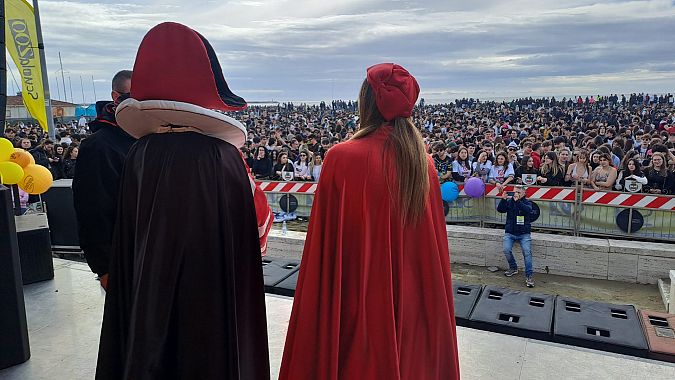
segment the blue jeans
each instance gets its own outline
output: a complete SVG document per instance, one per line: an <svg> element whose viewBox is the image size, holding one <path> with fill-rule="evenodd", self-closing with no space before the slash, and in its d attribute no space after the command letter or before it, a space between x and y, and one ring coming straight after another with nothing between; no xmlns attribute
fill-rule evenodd
<svg viewBox="0 0 675 380"><path fill-rule="evenodd" d="M532 264L531 243L531 237L530 233L519 235L514 235L506 232L503 238L503 252L509 264L510 269L517 269L517 264L512 253L512 249L515 242L519 240L523 253L526 277L532 276L533 272Z"/></svg>

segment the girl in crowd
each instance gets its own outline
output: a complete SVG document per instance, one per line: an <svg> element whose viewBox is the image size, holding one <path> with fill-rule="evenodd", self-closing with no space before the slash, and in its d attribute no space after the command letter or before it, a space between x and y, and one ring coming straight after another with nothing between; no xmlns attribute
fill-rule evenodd
<svg viewBox="0 0 675 380"><path fill-rule="evenodd" d="M647 184L647 192L654 194L672 194L675 187L675 179L673 174L670 170L669 172L664 153L657 152L652 155L650 167L646 170Z"/></svg>
<svg viewBox="0 0 675 380"><path fill-rule="evenodd" d="M501 151L496 154L496 162L489 171L488 178L489 183L494 184L497 186L500 192L502 188L512 182L515 174L513 168L509 162L506 153Z"/></svg>
<svg viewBox="0 0 675 380"><path fill-rule="evenodd" d="M618 175L614 188L618 191L626 191L637 192L626 188L625 181L628 180L633 180L644 186L648 183L648 181L641 169L640 163L638 159L634 158L630 158L624 161L624 165Z"/></svg>
<svg viewBox="0 0 675 380"><path fill-rule="evenodd" d="M473 176L479 177L484 181L482 182L487 182L490 170L492 167L492 162L488 158L489 153L484 150L480 150L478 154L476 161L474 161L472 166Z"/></svg>
<svg viewBox="0 0 675 380"><path fill-rule="evenodd" d="M465 147L461 147L458 152L458 156L456 160L452 164L452 177L454 181L459 182L465 182L470 177L472 172L471 167L471 163L469 159L469 150Z"/></svg>
<svg viewBox="0 0 675 380"><path fill-rule="evenodd" d="M264 146L257 146L256 152L251 169L256 179L268 179L272 174L273 166L267 150Z"/></svg>
<svg viewBox="0 0 675 380"><path fill-rule="evenodd" d="M513 167L514 171L517 170L520 165L520 163L518 160L518 155L516 151L510 149L508 152L508 156L510 165Z"/></svg>
<svg viewBox="0 0 675 380"><path fill-rule="evenodd" d="M590 176L592 172L591 166L589 164L589 159L588 151L581 149L574 155L576 159L574 163L570 164L567 169L565 179L569 184L576 185L577 182L583 187L590 187Z"/></svg>
<svg viewBox="0 0 675 380"><path fill-rule="evenodd" d="M600 152L596 150L591 154L591 155L589 164L593 170L600 166Z"/></svg>
<svg viewBox="0 0 675 380"><path fill-rule="evenodd" d="M315 154L312 160L310 167L311 179L316 182L318 182L320 177L321 171L322 169L323 159L322 155L317 153L318 154Z"/></svg>
<svg viewBox="0 0 675 380"><path fill-rule="evenodd" d="M289 180L293 180L293 175L295 171L294 165L288 160L288 153L283 152L278 155L278 159L276 164L273 170L274 172L273 179L278 180L282 180L286 181Z"/></svg>
<svg viewBox="0 0 675 380"><path fill-rule="evenodd" d="M310 156L309 151L301 151L298 156L298 160L294 163L295 173L295 180L300 181L307 181L312 179L310 168L310 163L311 159Z"/></svg>
<svg viewBox="0 0 675 380"><path fill-rule="evenodd" d="M74 178L76 161L79 151L78 147L74 145L70 145L66 151L63 157L63 172L64 178L69 179Z"/></svg>
<svg viewBox="0 0 675 380"><path fill-rule="evenodd" d="M56 145L54 149L54 154L51 161L51 168L50 170L52 174L54 180L65 178L64 177L63 160L65 156L65 148L61 145Z"/></svg>
<svg viewBox="0 0 675 380"><path fill-rule="evenodd" d="M614 184L617 177L617 171L611 164L611 156L607 153L599 153L599 161L600 165L592 172L590 180L591 182L591 186L596 190L611 190Z"/></svg>
<svg viewBox="0 0 675 380"><path fill-rule="evenodd" d="M564 183L564 178L565 174L564 169L558 161L557 154L554 152L547 152L544 157L544 162L540 169L540 175L537 179L537 182L545 186L562 186Z"/></svg>
<svg viewBox="0 0 675 380"><path fill-rule="evenodd" d="M516 169L515 174L515 179L517 184L534 185L536 180L531 183L525 183L523 180L523 175L527 174L530 175L535 175L535 179L539 174L538 170L534 166L534 160L530 155L526 155L522 158L520 166Z"/></svg>

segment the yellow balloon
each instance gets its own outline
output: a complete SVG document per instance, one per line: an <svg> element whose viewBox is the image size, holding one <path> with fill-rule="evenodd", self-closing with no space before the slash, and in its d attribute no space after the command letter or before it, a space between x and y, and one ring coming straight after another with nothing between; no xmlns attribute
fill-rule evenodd
<svg viewBox="0 0 675 380"><path fill-rule="evenodd" d="M29 165L35 164L34 156L28 152L24 150L19 148L15 148L13 153L10 156L9 161L17 164L24 168Z"/></svg>
<svg viewBox="0 0 675 380"><path fill-rule="evenodd" d="M0 138L0 162L8 160L10 156L14 151L14 147L13 145L8 139L4 138Z"/></svg>
<svg viewBox="0 0 675 380"><path fill-rule="evenodd" d="M51 187L53 180L51 172L46 168L40 165L31 164L27 166L23 169L25 174L22 179L18 182L18 186L29 194L34 195L41 194L47 191Z"/></svg>
<svg viewBox="0 0 675 380"><path fill-rule="evenodd" d="M21 181L24 176L24 170L17 164L13 162L0 162L0 174L2 172L3 184L11 185L16 184Z"/></svg>

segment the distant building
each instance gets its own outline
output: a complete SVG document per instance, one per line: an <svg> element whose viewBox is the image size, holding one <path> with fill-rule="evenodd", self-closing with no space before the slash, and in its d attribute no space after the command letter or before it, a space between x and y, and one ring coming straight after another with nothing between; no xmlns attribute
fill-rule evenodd
<svg viewBox="0 0 675 380"><path fill-rule="evenodd" d="M32 119L26 108L20 95L14 96L7 96L6 115L6 121L20 121ZM70 103L52 99L51 101L52 105L52 111L53 117L59 120L70 119L75 118L77 104Z"/></svg>

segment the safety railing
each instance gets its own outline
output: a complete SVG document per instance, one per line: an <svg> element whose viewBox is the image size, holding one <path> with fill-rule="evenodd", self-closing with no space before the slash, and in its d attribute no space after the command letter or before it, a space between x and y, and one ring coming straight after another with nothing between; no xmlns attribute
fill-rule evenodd
<svg viewBox="0 0 675 380"><path fill-rule="evenodd" d="M575 235L612 236L675 242L675 196L590 190L577 187L547 187L529 186L526 191L527 197L534 204L536 218L532 223L533 228L544 231L564 231ZM497 212L497 205L501 197L499 190L495 185L487 185L483 196L476 198L469 197L459 184L460 195L454 202L444 202L444 211L447 223L470 223L482 226L489 225L504 225L506 215ZM274 212L295 212L298 216L309 217L317 184L310 182L258 182L265 193ZM513 191L513 186L506 186L503 191Z"/></svg>

